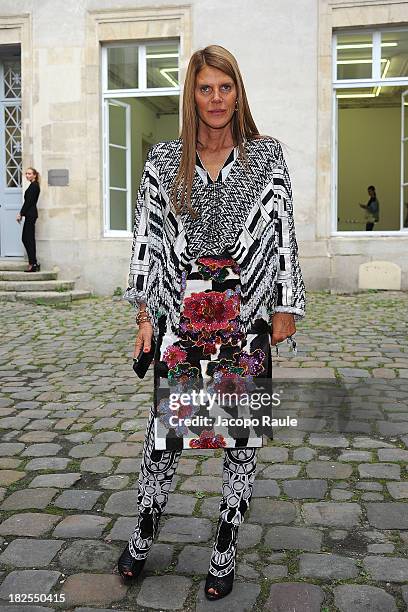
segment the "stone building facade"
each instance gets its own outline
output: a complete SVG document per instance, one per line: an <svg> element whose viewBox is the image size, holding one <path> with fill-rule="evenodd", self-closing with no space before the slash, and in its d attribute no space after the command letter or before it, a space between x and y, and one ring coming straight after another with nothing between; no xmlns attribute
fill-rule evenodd
<svg viewBox="0 0 408 612"><path fill-rule="evenodd" d="M214 42L231 49L240 64L253 114L260 131L281 139L292 179L295 217L302 265L308 289L354 291L381 278L385 284L408 286L408 0L260 0L256 3L245 0L192 0L184 5L172 1L102 0L2 0L0 7L0 102L1 106L0 257L9 258L23 255L19 227L15 221L25 187L24 168L34 165L42 175L37 232L39 260L45 270L58 265L64 277L75 278L77 286L105 296L126 285L130 252L133 207L145 153L150 144L178 136L182 82L191 52ZM368 203L367 186L375 185L381 213L370 232L366 230L367 211L358 205Z"/></svg>

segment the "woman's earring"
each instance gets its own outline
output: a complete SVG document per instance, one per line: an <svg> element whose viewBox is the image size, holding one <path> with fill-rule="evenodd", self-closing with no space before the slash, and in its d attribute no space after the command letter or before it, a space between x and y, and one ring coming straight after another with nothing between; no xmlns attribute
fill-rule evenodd
<svg viewBox="0 0 408 612"><path fill-rule="evenodd" d="M236 99L235 106L234 110L237 111L238 109L238 103Z"/></svg>

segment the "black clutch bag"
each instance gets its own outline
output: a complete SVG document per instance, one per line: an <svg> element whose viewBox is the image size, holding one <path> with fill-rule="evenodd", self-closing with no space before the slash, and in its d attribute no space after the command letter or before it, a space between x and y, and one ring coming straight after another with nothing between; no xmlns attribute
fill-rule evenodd
<svg viewBox="0 0 408 612"><path fill-rule="evenodd" d="M145 375L150 365L153 360L155 354L156 344L152 338L151 344L151 348L149 352L144 352L142 349L137 358L133 358L133 369L139 378L143 378Z"/></svg>

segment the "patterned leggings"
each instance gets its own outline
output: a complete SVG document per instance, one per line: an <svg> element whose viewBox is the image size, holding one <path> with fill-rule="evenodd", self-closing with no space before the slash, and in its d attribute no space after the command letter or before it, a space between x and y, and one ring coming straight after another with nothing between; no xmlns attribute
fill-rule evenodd
<svg viewBox="0 0 408 612"><path fill-rule="evenodd" d="M234 566L236 541L238 528L243 521L251 499L256 467L257 448L238 448L236 449L225 449L223 469L222 498L219 505L220 515L209 570L216 576L226 575ZM145 559L156 535L161 514L166 506L173 476L176 471L182 451L154 450L154 413L152 405L147 425L142 456L142 462L139 476L138 503L139 514L135 530L129 541L129 550L135 559ZM227 544L220 542L218 537L221 521L227 522L231 536Z"/></svg>

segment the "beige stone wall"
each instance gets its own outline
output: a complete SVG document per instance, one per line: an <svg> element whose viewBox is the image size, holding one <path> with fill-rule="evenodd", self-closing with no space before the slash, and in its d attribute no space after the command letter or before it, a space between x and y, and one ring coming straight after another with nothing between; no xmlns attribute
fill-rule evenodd
<svg viewBox="0 0 408 612"><path fill-rule="evenodd" d="M191 51L211 43L223 44L236 55L242 71L253 115L260 130L282 139L292 181L296 224L302 265L308 288L337 288L353 290L358 288L358 265L379 258L399 263L403 269L403 287L408 288L407 241L402 237L382 238L330 237L332 95L331 80L332 29L336 27L369 26L407 22L408 0L296 0L296 12L286 0L258 0L255 9L245 0L192 0L191 4L176 5L173 1L93 0L70 2L63 0L20 0L16 14L16 2L2 0L0 7L0 43L21 42L23 71L23 126L24 166L34 164L44 173L38 227L39 257L45 267L60 266L63 276L77 279L78 287L91 288L98 294L109 294L118 286L124 287L127 279L131 238L107 238L103 237L102 148L100 42L176 36L181 38L181 71L182 79ZM49 168L69 168L70 187L48 187L46 177Z"/></svg>
<svg viewBox="0 0 408 612"><path fill-rule="evenodd" d="M62 0L40 0L36 3L26 3L29 16L13 18L11 2L5 1L0 7L0 43L21 42L23 57L23 87L24 167L31 164L40 169L43 176L39 207L40 217L37 227L38 258L45 268L60 267L62 276L76 279L78 288L92 288L96 293L109 294L118 286L124 287L127 279L131 242L130 238L105 238L103 234L103 154L101 100L100 44L109 41L181 37L181 72L183 76L191 51L190 7L134 8L134 2L111 1L112 10L104 10L105 2L66 3ZM69 170L69 187L47 186L47 172L53 168L65 168Z"/></svg>

